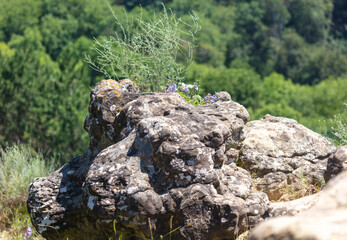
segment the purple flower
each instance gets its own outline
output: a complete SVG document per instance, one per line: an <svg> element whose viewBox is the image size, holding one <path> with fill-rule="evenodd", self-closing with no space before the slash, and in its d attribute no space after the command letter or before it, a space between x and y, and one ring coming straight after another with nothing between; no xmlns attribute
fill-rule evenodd
<svg viewBox="0 0 347 240"><path fill-rule="evenodd" d="M194 89L197 90L198 90L198 86L197 83L194 83Z"/></svg>
<svg viewBox="0 0 347 240"><path fill-rule="evenodd" d="M29 239L32 234L32 228L29 226L27 229L27 230L24 236L27 238L25 239Z"/></svg>
<svg viewBox="0 0 347 240"><path fill-rule="evenodd" d="M176 92L177 86L175 83L174 85L170 87L167 89L167 93L173 92L174 94L175 90Z"/></svg>
<svg viewBox="0 0 347 240"><path fill-rule="evenodd" d="M176 90L177 89L177 85L175 83L172 87L172 92L174 93Z"/></svg>
<svg viewBox="0 0 347 240"><path fill-rule="evenodd" d="M183 92L187 92L187 89L183 89Z"/></svg>

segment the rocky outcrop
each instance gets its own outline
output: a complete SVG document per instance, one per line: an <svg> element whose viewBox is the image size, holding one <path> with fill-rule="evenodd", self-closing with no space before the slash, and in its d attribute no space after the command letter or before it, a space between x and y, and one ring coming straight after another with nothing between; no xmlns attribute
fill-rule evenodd
<svg viewBox="0 0 347 240"><path fill-rule="evenodd" d="M324 173L324 178L327 183L331 178L332 178L346 169L347 169L347 145L346 145L337 149L337 151L329 157L326 170Z"/></svg>
<svg viewBox="0 0 347 240"><path fill-rule="evenodd" d="M47 177L35 179L29 190L28 208L33 224L42 235L48 239L79 239L92 236L93 239L106 239L114 234L112 225L115 220L118 232L122 232L126 239L150 239L149 219L155 236L170 232L170 218L174 227L181 227L172 235L177 239L212 239L233 238L235 234L246 230L261 221L268 206L268 200L265 194L251 189L252 181L248 172L229 161L230 152L238 152L234 148L239 140L240 133L249 118L247 110L242 106L232 101L220 102L198 107L187 104L182 97L174 93L137 93L135 88L129 80L118 83L108 80L99 83L92 91L88 117L85 122L85 128L90 136L90 145L85 155L74 158L60 169Z"/></svg>
<svg viewBox="0 0 347 240"><path fill-rule="evenodd" d="M178 228L172 234L172 239L232 239L253 227L267 217L282 215L285 208L289 214L295 214L303 209L294 204L280 205L269 204L269 199L280 199L283 195L283 189L294 188L296 183L304 177L309 182L317 181L323 177L327 157L335 150L334 146L324 139L291 119L267 116L262 120L247 123L250 115L243 106L231 100L230 95L224 92L220 100L212 104L195 107L189 104L177 93L138 93L136 87L130 80L123 80L118 83L112 80L103 80L92 90L89 111L84 126L90 137L90 144L85 154L74 158L50 176L35 179L29 188L28 209L34 226L46 239L107 239L114 234L113 223L118 233L123 232L123 239L151 239L151 231L156 239L173 229ZM312 207L307 203L307 208Z"/></svg>
<svg viewBox="0 0 347 240"><path fill-rule="evenodd" d="M327 158L336 150L335 146L323 137L291 119L266 115L263 119L250 122L243 128L239 146L240 152L239 165L251 172L254 177L254 181L257 189L266 193L270 200L288 200L309 194L307 191L315 192L312 186L317 185L319 188L324 180L324 172L326 168Z"/></svg>
<svg viewBox="0 0 347 240"><path fill-rule="evenodd" d="M291 239L295 240L308 239L316 240L337 239L347 239L347 231L346 227L347 217L347 189L346 185L347 177L347 172L345 171L337 176L329 182L326 188L322 192L316 205L310 209L292 217L284 217L274 218L264 222L255 228L249 236L249 240L274 240Z"/></svg>

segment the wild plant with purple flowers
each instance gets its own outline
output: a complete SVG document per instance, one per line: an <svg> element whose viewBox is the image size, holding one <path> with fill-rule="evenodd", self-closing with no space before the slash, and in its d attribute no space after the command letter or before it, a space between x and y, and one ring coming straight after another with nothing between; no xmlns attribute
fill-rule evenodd
<svg viewBox="0 0 347 240"><path fill-rule="evenodd" d="M209 93L206 97L205 95L204 99L206 103L207 104L211 104L216 102L220 100L219 94L217 91L216 93L212 95Z"/></svg>
<svg viewBox="0 0 347 240"><path fill-rule="evenodd" d="M32 234L32 228L29 226L26 231L25 235L24 235L27 240L29 239Z"/></svg>
<svg viewBox="0 0 347 240"><path fill-rule="evenodd" d="M333 135L334 136L330 137L336 146L338 146L347 145L347 118L345 118L340 115L336 115L335 114L334 119L330 120L333 122L333 127L331 127L332 133L333 131Z"/></svg>
<svg viewBox="0 0 347 240"><path fill-rule="evenodd" d="M199 91L198 83L191 84L187 84L181 83L178 85L174 84L174 85L168 87L166 91L169 93L178 93L185 99L187 103L191 104L194 106L209 104L211 104L221 100L220 96L219 95L219 91L214 94L207 93L209 94L203 98L200 94L200 89Z"/></svg>
<svg viewBox="0 0 347 240"><path fill-rule="evenodd" d="M175 83L174 85L167 88L167 92L169 93L173 92L172 93L176 92L177 86Z"/></svg>

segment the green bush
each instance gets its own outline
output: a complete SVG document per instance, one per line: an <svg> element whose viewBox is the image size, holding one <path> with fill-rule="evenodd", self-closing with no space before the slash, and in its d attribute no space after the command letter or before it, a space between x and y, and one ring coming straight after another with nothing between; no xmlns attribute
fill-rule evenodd
<svg viewBox="0 0 347 240"><path fill-rule="evenodd" d="M0 42L0 117L0 146L4 147L6 143L30 143L33 148L48 152L59 153L62 157L62 164L66 162L74 155L83 153L88 145L88 135L83 128L83 123L88 111L88 106L90 90L88 85L93 83L91 77L91 70L81 59L93 42L85 38L80 38L72 44L67 43L56 62L46 53L41 41L43 37L38 28L27 28L23 36L19 35L13 36L10 42L6 43Z"/></svg>
<svg viewBox="0 0 347 240"><path fill-rule="evenodd" d="M335 115L333 119L331 119L332 124L330 138L332 141L336 146L340 146L347 145L347 117L344 117L340 115ZM346 106L346 111L347 109L347 104L343 104Z"/></svg>
<svg viewBox="0 0 347 240"><path fill-rule="evenodd" d="M182 82L185 76L187 68L192 60L193 56L192 52L195 35L199 29L197 22L198 18L193 12L192 16L192 26L178 18L172 12L168 12L163 4L163 10L159 15L154 15L151 20L145 21L142 16L142 9L138 17L134 17L126 15L126 22L124 25L117 16L112 12L116 22L122 30L122 34L115 34L115 36L95 38L95 47L92 49L99 55L94 62L88 54L85 60L94 69L104 74L108 77L117 79L128 78L136 82L141 91L163 91L166 87ZM185 63L182 65L177 62L178 55L182 55L184 52L185 59ZM189 30L186 31L182 30L185 28Z"/></svg>
<svg viewBox="0 0 347 240"><path fill-rule="evenodd" d="M16 145L14 146L5 148L0 150L0 161L1 165L0 174L0 196L4 197L4 196L8 199L14 199L18 197L22 196L27 193L27 189L30 182L36 177L45 176L49 171L53 170L53 165L47 165L43 156L41 153L37 153L28 146L22 145Z"/></svg>
<svg viewBox="0 0 347 240"><path fill-rule="evenodd" d="M54 166L47 164L42 154L36 152L28 146L22 145L15 145L11 147L9 145L4 149L0 149L0 162L1 166L0 171L0 232L6 230L10 236L11 239L18 235L24 236L25 229L30 225L29 216L26 209L26 201L28 194L28 188L31 181L36 177L45 176L54 169Z"/></svg>

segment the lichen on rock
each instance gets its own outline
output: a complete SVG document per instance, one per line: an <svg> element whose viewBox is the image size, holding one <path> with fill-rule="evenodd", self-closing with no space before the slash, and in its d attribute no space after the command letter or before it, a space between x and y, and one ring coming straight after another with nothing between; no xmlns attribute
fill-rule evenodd
<svg viewBox="0 0 347 240"><path fill-rule="evenodd" d="M116 221L117 228L127 239L133 237L140 239L151 238L147 219L150 219L155 236L169 232L169 219L173 216L173 224L181 229L171 234L177 239L197 239L232 238L237 234L258 223L267 209L268 200L265 194L251 189L252 183L249 173L228 160L227 153L239 139L240 132L249 118L247 110L241 105L232 101L227 96L228 101L197 107L187 104L182 97L175 93L138 93L132 83L128 81L115 82L110 79L101 82L92 90L88 116L85 122L85 128L90 136L90 145L85 155L74 158L60 169L47 177L35 179L30 188L28 207L34 225L45 238L58 239L57 232L50 227L44 227L45 223L58 230L62 238L77 239L83 236L95 239L104 239L113 234L112 222ZM46 221L48 215L51 222Z"/></svg>
<svg viewBox="0 0 347 240"><path fill-rule="evenodd" d="M224 101L196 107L189 104L177 93L139 93L131 81L125 80L118 82L111 80L103 80L93 89L90 97L89 114L85 121L85 129L90 135L90 144L84 155L72 158L67 164L47 177L35 179L29 188L28 209L33 225L46 239L85 239L107 239L114 235L113 228L114 221L118 232L123 232L123 239L151 239L149 221L155 238L170 232L171 221L173 228L181 227L172 233L173 239L233 239L238 235L252 228L269 215L269 200L275 192L267 191L265 186L295 179L301 171L310 173L305 175L312 179L323 176L325 160L335 149L329 142L292 120L267 116L264 120L250 122L247 110L224 93ZM251 173L256 173L261 180L255 187Z"/></svg>

